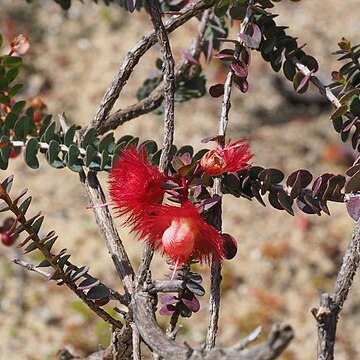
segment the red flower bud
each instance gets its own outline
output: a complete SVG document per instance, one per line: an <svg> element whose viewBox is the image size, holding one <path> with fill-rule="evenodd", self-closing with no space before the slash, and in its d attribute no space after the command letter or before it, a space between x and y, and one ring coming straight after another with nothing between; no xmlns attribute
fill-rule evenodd
<svg viewBox="0 0 360 360"><path fill-rule="evenodd" d="M222 174L226 172L236 172L246 168L250 166L248 162L252 158L253 154L249 151L249 145L246 141L246 139L242 139L232 143L230 141L226 144L224 148L219 147L215 150L208 151L200 160L200 165L206 173L207 173L211 176L217 176Z"/></svg>
<svg viewBox="0 0 360 360"><path fill-rule="evenodd" d="M5 233L1 233L1 239L2 243L6 246L10 246L13 245L16 239L16 237L12 236L7 232L3 232Z"/></svg>

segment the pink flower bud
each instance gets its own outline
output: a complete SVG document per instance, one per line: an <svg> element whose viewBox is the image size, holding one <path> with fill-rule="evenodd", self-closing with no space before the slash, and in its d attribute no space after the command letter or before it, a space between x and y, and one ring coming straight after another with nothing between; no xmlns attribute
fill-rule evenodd
<svg viewBox="0 0 360 360"><path fill-rule="evenodd" d="M16 52L17 54L22 55L26 53L29 50L30 46L30 42L28 38L24 35L23 34L19 34L12 40L10 45L12 50L12 53Z"/></svg>
<svg viewBox="0 0 360 360"><path fill-rule="evenodd" d="M180 263L182 263L186 261L192 252L194 248L196 234L192 224L191 219L185 218L177 218L172 220L170 227L167 228L163 234L162 238L163 250L169 257Z"/></svg>

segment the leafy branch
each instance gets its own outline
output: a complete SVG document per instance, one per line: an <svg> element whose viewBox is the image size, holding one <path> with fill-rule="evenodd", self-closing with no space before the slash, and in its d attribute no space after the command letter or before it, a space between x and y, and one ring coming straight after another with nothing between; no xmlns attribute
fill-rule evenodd
<svg viewBox="0 0 360 360"><path fill-rule="evenodd" d="M14 226L11 232L10 236L17 236L21 234L26 234L26 238L19 245L20 248L26 246L23 251L25 255L35 250L39 250L43 254L44 258L37 266L37 268L52 267L53 271L49 279L57 281L58 286L64 284L71 290L95 313L105 321L119 329L123 326L121 322L113 318L104 310L100 307L107 303L111 297L124 302L123 297L111 290L97 279L89 274L88 275L89 267L86 266L78 267L69 262L70 255L66 253L68 249L63 249L57 253L53 253L52 249L57 239L55 232L51 231L44 236L39 236L44 217L39 213L28 219L25 216L31 202L32 198L28 197L18 205L21 198L26 194L27 190L23 190L13 201L9 194L13 181L13 176L10 176L0 184L0 199L3 200L0 211L10 211L15 215Z"/></svg>

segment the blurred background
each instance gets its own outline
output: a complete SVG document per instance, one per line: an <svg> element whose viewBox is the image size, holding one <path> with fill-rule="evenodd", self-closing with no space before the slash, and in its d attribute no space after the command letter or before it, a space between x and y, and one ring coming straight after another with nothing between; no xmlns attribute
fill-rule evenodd
<svg viewBox="0 0 360 360"><path fill-rule="evenodd" d="M238 255L232 260L224 263L221 316L218 343L229 346L262 324L265 336L274 322L286 322L294 326L296 337L281 358L295 360L315 359L316 354L316 324L310 312L311 308L318 306L320 293L332 290L342 257L355 223L347 214L343 204L330 204L331 216L308 216L297 211L294 217L268 206L264 208L259 203L224 196L224 231L232 234L238 240ZM75 1L69 12L65 12L53 1L34 1L30 4L17 0L0 0L0 31L6 39L22 32L31 40L31 49L24 57L26 66L21 75L27 85L23 96L29 99L40 97L53 115L64 111L70 122L86 126L92 118L106 89L127 52L138 39L152 28L148 14L136 12L130 15L118 7ZM234 90L228 133L230 139L249 136L256 165L279 168L287 174L302 168L307 169L316 177L326 172L343 174L354 156L348 144L342 144L329 119L331 109L312 87L307 95L293 97L293 91L281 72L276 75L258 53L253 52L249 77L250 89L246 95ZM68 290L14 265L10 260L21 256L16 248L0 247L0 359L55 359L58 349L66 347L76 355L84 356L109 343L109 326L98 319ZM14 193L27 187L33 198L31 209L34 213L41 210L45 216L44 230L54 230L59 235L58 246L66 247L76 265L90 265L93 274L115 289L122 290L102 238L96 225L77 174L53 169L43 162L39 170L30 170L20 157L12 160L8 170L2 172L2 178L15 173ZM307 43L307 52L318 60L320 66L319 77L326 84L331 81L331 71L340 67L331 53L337 49L337 43L343 35L355 44L360 42L358 26L360 0L347 0L345 5L335 0L294 2L283 0L270 10L279 14L277 24L290 26L289 34L298 37L298 44ZM200 99L181 104L176 109L176 127L175 142L178 146L189 144L200 150L202 138L216 134L221 102L207 95ZM358 275L340 317L336 354L338 360L355 359L360 357L360 288ZM154 62L160 55L158 46L153 46L137 66L114 109L119 109L136 102L136 91L147 77L158 74ZM201 310L190 318L181 320L182 329L178 339L193 344L201 342L206 335L206 324L209 269L206 265L197 267L205 280L206 294L203 299ZM148 114L125 124L116 131L116 138L126 134L162 141L162 118L155 114ZM194 19L171 35L174 57L178 61L196 33L198 21ZM118 228L134 264L139 264L142 248L127 231L120 227L121 220L117 219ZM226 68L215 59L206 69L207 87L225 79ZM168 270L163 258L156 254L152 269L155 278L163 279ZM25 259L34 263L40 258L35 254ZM106 174L101 173L100 177L106 189ZM165 324L169 320L162 317L161 322Z"/></svg>

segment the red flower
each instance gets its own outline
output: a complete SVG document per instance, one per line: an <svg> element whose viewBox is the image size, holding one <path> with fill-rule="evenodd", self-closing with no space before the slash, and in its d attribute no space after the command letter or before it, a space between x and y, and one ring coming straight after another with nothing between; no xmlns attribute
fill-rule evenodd
<svg viewBox="0 0 360 360"><path fill-rule="evenodd" d="M230 140L223 149L219 144L217 150L212 150L206 153L200 160L200 164L204 171L211 176L217 176L222 174L226 172L236 172L246 168L250 166L248 162L253 156L249 149L249 145L246 141L246 139L242 139L232 144Z"/></svg>
<svg viewBox="0 0 360 360"><path fill-rule="evenodd" d="M155 249L160 249L176 263L180 265L188 260L191 254L197 260L209 262L211 256L217 261L224 259L223 246L223 239L219 232L211 225L207 224L194 205L187 201L179 207L164 205L153 206L151 215L140 219L134 227L133 230L139 233L140 237L144 238L150 243L154 245Z"/></svg>
<svg viewBox="0 0 360 360"><path fill-rule="evenodd" d="M159 171L157 167L153 166L148 162L145 150L138 152L135 147L130 147L123 150L118 161L114 164L109 177L109 191L112 202L119 216L128 215L126 223L130 225L135 224L138 220L147 215L149 207L154 204L161 202L165 191L162 186L165 182L165 176Z"/></svg>

